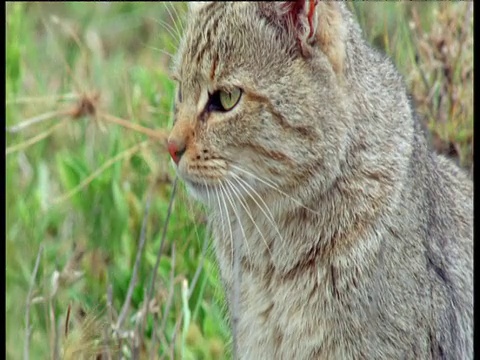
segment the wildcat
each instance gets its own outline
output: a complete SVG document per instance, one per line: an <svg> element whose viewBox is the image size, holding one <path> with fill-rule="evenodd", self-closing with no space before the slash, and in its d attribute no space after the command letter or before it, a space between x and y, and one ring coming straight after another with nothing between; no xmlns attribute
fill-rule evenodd
<svg viewBox="0 0 480 360"><path fill-rule="evenodd" d="M342 2L297 1L289 2L204 2L190 6L186 31L178 51L174 74L179 84L175 110L175 122L167 144L179 175L192 195L208 206L216 253L227 295L239 285L238 309L232 321L237 327L238 357L246 359L473 359L473 181L447 158L432 153L410 103L403 80L390 61L367 44L356 21ZM235 263L242 280L236 284Z"/></svg>

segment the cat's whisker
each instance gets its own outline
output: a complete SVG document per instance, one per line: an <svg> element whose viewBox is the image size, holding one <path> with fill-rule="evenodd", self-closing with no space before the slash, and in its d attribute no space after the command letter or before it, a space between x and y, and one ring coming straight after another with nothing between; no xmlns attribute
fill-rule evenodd
<svg viewBox="0 0 480 360"><path fill-rule="evenodd" d="M180 42L181 38L181 34L178 34L175 30L175 29L170 26L172 25L170 25L164 21L156 19L152 17L149 18L151 19L164 28L168 33L177 43L177 44Z"/></svg>
<svg viewBox="0 0 480 360"><path fill-rule="evenodd" d="M233 200L233 196L231 192L229 191L231 188L228 181L227 183L226 181L224 189L227 199L230 204L231 205L235 215L237 217L240 228L240 230L243 236L247 251L247 254L251 262L252 260L249 246L248 245L248 240L242 224L240 214L236 211L238 210L236 205L234 201ZM235 255L239 257L240 254Z"/></svg>
<svg viewBox="0 0 480 360"><path fill-rule="evenodd" d="M144 46L154 51L157 51L166 55L169 56L170 59L173 59L174 57L174 55L167 51L162 49L150 46L151 45L144 44Z"/></svg>
<svg viewBox="0 0 480 360"><path fill-rule="evenodd" d="M168 5L173 8L174 6L170 3L165 3L165 9L166 9L168 13L170 18L172 21L174 25L175 31L176 29L176 34L181 38L183 29L179 29L178 25L177 27L177 22L171 12ZM178 16L177 17L178 19Z"/></svg>
<svg viewBox="0 0 480 360"><path fill-rule="evenodd" d="M170 2L167 4L170 4L171 8L175 15L175 18L180 21L178 21L179 26L182 32L183 33L185 29L183 18L185 17L181 17L178 11L177 10L176 6Z"/></svg>
<svg viewBox="0 0 480 360"><path fill-rule="evenodd" d="M275 185L270 184L270 182L240 167L233 164L231 164L232 167L249 175L253 178L261 182L276 191L303 208L317 215L321 215L319 212L312 209L306 206L296 199L279 189L278 186L273 186Z"/></svg>
<svg viewBox="0 0 480 360"><path fill-rule="evenodd" d="M267 183L273 186L277 187L278 185L273 180L261 178L260 176L253 173L245 169L244 168L234 164L230 164L232 167L243 172L260 181L264 183Z"/></svg>
<svg viewBox="0 0 480 360"><path fill-rule="evenodd" d="M203 180L203 184L204 183L207 194L207 204L211 205L209 204L211 204L210 199L209 188L205 180Z"/></svg>
<svg viewBox="0 0 480 360"><path fill-rule="evenodd" d="M272 254L269 246L262 232L254 219L248 206L244 201L240 195L237 188L236 187L230 180L226 179L225 179L230 188L234 194L236 199L239 201L245 212L250 219L262 238L271 257L273 255ZM246 237L244 241L247 241Z"/></svg>
<svg viewBox="0 0 480 360"><path fill-rule="evenodd" d="M259 208L263 209L252 196L249 192L252 192L260 199L267 210L268 214L268 215L264 213L264 214L267 218L270 221L274 221L274 217L273 215L268 208L268 207L264 201L255 189L246 181L240 176L234 173L232 173L232 175L237 182L247 194L248 195L249 195ZM249 190L242 184L245 184L251 190Z"/></svg>
<svg viewBox="0 0 480 360"><path fill-rule="evenodd" d="M265 216L270 222L283 243L283 236L282 236L274 219L273 215L270 211L267 205L255 189L252 188L251 185L239 176L235 174L231 173L235 178L236 179L238 184L243 188L246 193L255 203ZM252 195L250 191L249 191L243 186L242 182L247 186L248 186L253 193L257 196L264 206L266 210L266 212L264 209L256 200ZM268 216L267 214L268 211Z"/></svg>
<svg viewBox="0 0 480 360"><path fill-rule="evenodd" d="M273 215L264 201L256 191L243 179L237 175L237 182L243 189L249 197L253 200L265 217L271 224L274 230L279 237L280 241L280 249L283 249L286 243L284 240L277 223L275 221ZM256 201L254 196L243 186L241 182L248 186L260 200L263 204L266 210ZM267 246L270 256L272 256L268 243L264 240Z"/></svg>

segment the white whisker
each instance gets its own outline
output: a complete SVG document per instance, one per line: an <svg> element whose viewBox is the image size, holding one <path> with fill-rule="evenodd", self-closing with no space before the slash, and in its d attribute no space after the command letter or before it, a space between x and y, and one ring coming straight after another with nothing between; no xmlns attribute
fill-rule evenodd
<svg viewBox="0 0 480 360"><path fill-rule="evenodd" d="M175 21L175 19L172 15L172 14L169 9L168 4L170 3L166 3L165 6L166 9L169 15L169 16L173 23L177 34L180 39L182 35L182 30L179 29L177 25L177 21ZM173 6L172 4L169 5Z"/></svg>
<svg viewBox="0 0 480 360"><path fill-rule="evenodd" d="M296 199L279 189L277 185L254 174L240 167L233 164L231 164L232 168L234 168L245 173L246 174L266 185L294 202L298 205L307 210L317 215L320 215L319 212L312 209L306 206Z"/></svg>
<svg viewBox="0 0 480 360"><path fill-rule="evenodd" d="M264 179L257 175L237 165L233 164L231 164L232 167L243 172L260 181L266 184L270 184L272 186L279 186L273 181L268 179Z"/></svg>
<svg viewBox="0 0 480 360"><path fill-rule="evenodd" d="M271 257L272 254L269 246L262 232L251 214L251 212L249 208L248 210L248 205L244 203L244 201L241 197L238 191L233 183L227 179L225 179L230 188L234 194L237 200L238 200L245 211L245 212L252 222L262 238ZM247 193L251 198L251 196L247 191ZM245 241L247 242L247 240L245 237ZM247 245L247 250L248 248L248 243Z"/></svg>
<svg viewBox="0 0 480 360"><path fill-rule="evenodd" d="M178 44L179 43L181 39L181 35L180 35L167 23L163 21L150 17L150 18L158 24L162 26L168 33L177 43Z"/></svg>
<svg viewBox="0 0 480 360"><path fill-rule="evenodd" d="M205 186L205 188L207 192L207 203L210 207L211 205L210 199L209 188L205 180L203 180L203 182Z"/></svg>
<svg viewBox="0 0 480 360"><path fill-rule="evenodd" d="M239 176L236 174L232 173L233 177L234 176L238 183L250 197L252 199L272 225L283 243L283 238L274 219L273 215L270 211L267 205L262 198L251 185ZM264 209L255 199L250 192L242 185L244 184L250 188L250 189L258 198L262 203L265 207L266 211ZM267 214L268 211L268 216Z"/></svg>
<svg viewBox="0 0 480 360"><path fill-rule="evenodd" d="M227 197L227 199L231 205L236 217L237 217L244 240L247 249L247 253L251 262L251 255L250 250L248 244L247 237L242 224L241 222L241 218L239 213L237 213L237 209L232 197L233 197L229 190L230 186L228 180L227 180L225 188L225 194Z"/></svg>
<svg viewBox="0 0 480 360"><path fill-rule="evenodd" d="M174 58L174 55L167 51L162 49L150 46L151 45L144 44L144 46L152 50L157 51L164 54L168 56L172 59Z"/></svg>
<svg viewBox="0 0 480 360"><path fill-rule="evenodd" d="M176 19L180 19L178 23L179 23L180 28L182 31L183 33L184 29L184 23L183 21L184 17L179 15L179 11L178 13L176 6L170 2L168 3L171 7L171 8L175 15Z"/></svg>

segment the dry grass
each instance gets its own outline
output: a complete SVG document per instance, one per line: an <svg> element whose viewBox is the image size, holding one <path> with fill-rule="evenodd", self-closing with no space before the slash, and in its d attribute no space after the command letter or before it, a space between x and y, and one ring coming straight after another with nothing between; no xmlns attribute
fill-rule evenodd
<svg viewBox="0 0 480 360"><path fill-rule="evenodd" d="M443 4L434 12L434 20L430 31L425 31L420 17L416 8L412 8L412 18L410 22L414 45L417 50L416 65L409 75L408 80L418 111L431 133L434 147L438 152L457 159L460 164L467 168L473 167L473 2L464 2L454 7Z"/></svg>

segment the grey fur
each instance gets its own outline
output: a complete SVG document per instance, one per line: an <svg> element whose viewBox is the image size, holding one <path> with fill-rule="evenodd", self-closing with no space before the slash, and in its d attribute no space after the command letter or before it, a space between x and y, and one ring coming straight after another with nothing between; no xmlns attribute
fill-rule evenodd
<svg viewBox="0 0 480 360"><path fill-rule="evenodd" d="M473 182L465 173L448 160L431 151L407 97L403 80L391 62L368 45L356 21L342 2L321 2L315 6L314 21L308 22L308 2L299 2L298 22L291 22L284 14L291 10L282 3L211 3L196 7L189 15L188 27L178 53L176 71L182 95L176 106L176 122L169 140L187 146L177 170L192 193L209 207L219 265L227 292L233 291L232 262L236 255L241 261L242 276L238 330L239 356L247 359L473 359ZM235 109L224 113L204 111L209 92L235 86L243 89L243 96ZM241 254L232 254L234 241L238 242Z"/></svg>

